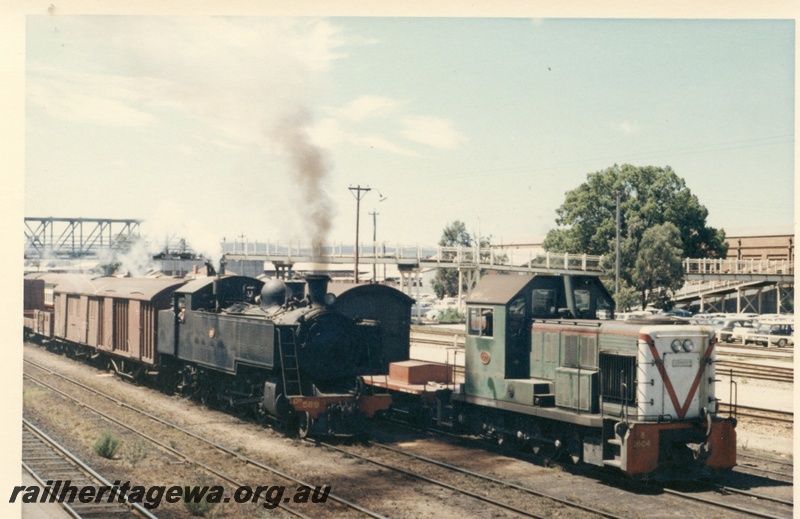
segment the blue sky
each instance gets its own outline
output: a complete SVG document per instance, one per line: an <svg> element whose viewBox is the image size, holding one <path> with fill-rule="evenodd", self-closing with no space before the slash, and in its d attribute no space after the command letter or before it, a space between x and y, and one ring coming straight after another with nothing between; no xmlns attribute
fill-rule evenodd
<svg viewBox="0 0 800 519"><path fill-rule="evenodd" d="M309 240L315 233L327 242L353 242L356 204L348 186L368 185L373 189L361 203L361 241L372 240L372 211L378 211L378 239L393 243L435 245L444 226L457 218L496 243L538 243L555 224L555 211L568 191L581 184L589 173L617 164L671 166L709 210L709 225L730 229L794 224L794 20L753 20L301 17L67 16L29 15L26 22L25 157L25 216L145 218L142 230L156 238L183 234L199 249L210 251L219 238L244 235L251 240ZM305 176L298 174L297 163L306 166Z"/></svg>

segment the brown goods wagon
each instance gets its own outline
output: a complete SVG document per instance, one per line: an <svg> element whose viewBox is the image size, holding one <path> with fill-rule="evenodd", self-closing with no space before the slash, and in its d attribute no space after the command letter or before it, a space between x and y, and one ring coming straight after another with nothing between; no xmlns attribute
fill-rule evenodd
<svg viewBox="0 0 800 519"><path fill-rule="evenodd" d="M89 298L87 328L89 335L88 340L99 349L107 351L115 355L152 365L157 363L156 341L157 337L157 312L171 307L171 293L185 283L184 279L166 278L102 278L93 298Z"/></svg>

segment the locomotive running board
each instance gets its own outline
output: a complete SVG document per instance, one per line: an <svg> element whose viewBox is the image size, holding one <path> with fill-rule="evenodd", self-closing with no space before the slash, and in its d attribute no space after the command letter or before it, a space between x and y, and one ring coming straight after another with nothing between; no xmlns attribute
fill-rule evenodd
<svg viewBox="0 0 800 519"><path fill-rule="evenodd" d="M452 399L486 407L495 408L538 417L572 423L578 425L593 427L602 427L603 421L603 417L599 413L595 414L583 413L585 414L578 414L574 411L557 408L550 408L530 406L466 395L460 395L453 392Z"/></svg>

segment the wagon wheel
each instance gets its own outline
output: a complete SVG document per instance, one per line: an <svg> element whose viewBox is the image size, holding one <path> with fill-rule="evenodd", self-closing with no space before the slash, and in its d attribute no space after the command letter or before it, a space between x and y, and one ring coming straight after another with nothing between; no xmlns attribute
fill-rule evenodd
<svg viewBox="0 0 800 519"><path fill-rule="evenodd" d="M302 439L307 438L315 422L310 418L310 414L307 412L300 412L297 418L297 428L298 436Z"/></svg>
<svg viewBox="0 0 800 519"><path fill-rule="evenodd" d="M787 340L785 339L781 339L777 342L777 346L781 348L786 346L787 342Z"/></svg>

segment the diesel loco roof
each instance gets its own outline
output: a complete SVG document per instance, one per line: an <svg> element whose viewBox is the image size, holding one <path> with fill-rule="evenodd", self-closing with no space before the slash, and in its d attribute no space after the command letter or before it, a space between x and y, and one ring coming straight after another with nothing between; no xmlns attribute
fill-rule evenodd
<svg viewBox="0 0 800 519"><path fill-rule="evenodd" d="M466 298L466 303L485 304L506 304L529 283L532 281L535 276L527 274L517 275L505 275L491 274L483 276L476 286L472 290Z"/></svg>

